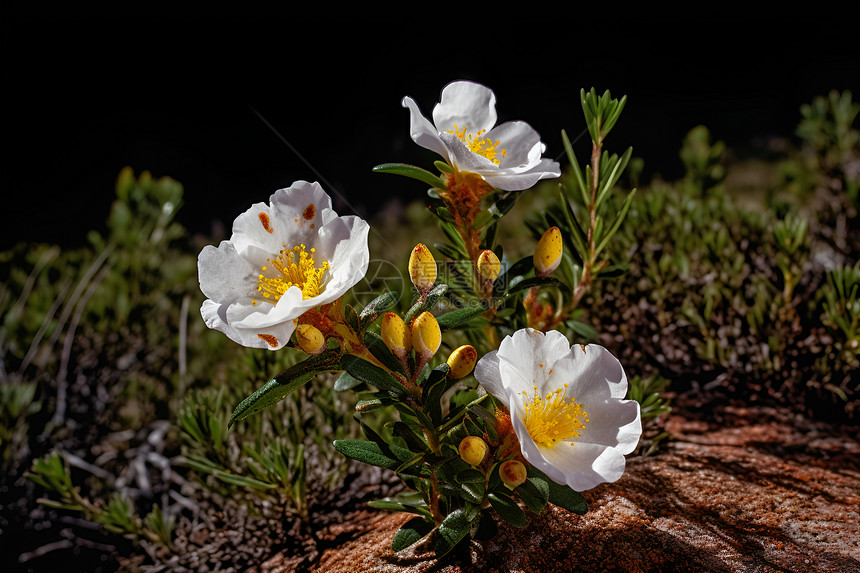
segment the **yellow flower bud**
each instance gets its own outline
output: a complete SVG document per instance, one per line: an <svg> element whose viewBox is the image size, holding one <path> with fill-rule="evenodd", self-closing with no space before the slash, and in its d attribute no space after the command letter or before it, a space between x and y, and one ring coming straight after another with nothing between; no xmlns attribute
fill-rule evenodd
<svg viewBox="0 0 860 573"><path fill-rule="evenodd" d="M537 276L546 277L550 275L559 265L561 261L563 250L563 242L560 230L556 227L550 227L541 238L536 247L533 258L534 265Z"/></svg>
<svg viewBox="0 0 860 573"><path fill-rule="evenodd" d="M490 280L494 280L498 277L500 270L500 262L496 254L490 250L485 250L479 254L477 262L477 268L480 275L485 279Z"/></svg>
<svg viewBox="0 0 860 573"><path fill-rule="evenodd" d="M435 259L429 249L424 245L419 243L413 250L410 256L408 267L410 277L412 282L419 291L427 291L434 285L437 275L437 268Z"/></svg>
<svg viewBox="0 0 860 573"><path fill-rule="evenodd" d="M448 358L447 363L450 369L448 373L448 377L454 379L459 379L464 377L471 373L477 361L477 351L470 345L463 345L456 349Z"/></svg>
<svg viewBox="0 0 860 573"><path fill-rule="evenodd" d="M487 455L489 448L487 444L482 438L475 436L468 436L459 443L458 449L461 459L472 466L478 466L483 462Z"/></svg>
<svg viewBox="0 0 860 573"><path fill-rule="evenodd" d="M502 463L499 467L499 474L502 481L509 489L513 489L522 484L527 480L527 470L525 466L522 462L515 460L509 460Z"/></svg>
<svg viewBox="0 0 860 573"><path fill-rule="evenodd" d="M408 330L405 323L401 317L395 313L389 312L383 315L381 322L381 336L385 344L392 353L397 357L401 359L405 358L411 349L412 345L411 334Z"/></svg>
<svg viewBox="0 0 860 573"><path fill-rule="evenodd" d="M320 353L325 349L326 345L325 337L319 329L309 324L299 324L296 328L295 332L296 340L300 348L306 353L315 355Z"/></svg>
<svg viewBox="0 0 860 573"><path fill-rule="evenodd" d="M415 319L412 324L411 333L412 344L417 353L419 353L425 362L436 353L441 343L441 330L436 319L429 311L425 311Z"/></svg>

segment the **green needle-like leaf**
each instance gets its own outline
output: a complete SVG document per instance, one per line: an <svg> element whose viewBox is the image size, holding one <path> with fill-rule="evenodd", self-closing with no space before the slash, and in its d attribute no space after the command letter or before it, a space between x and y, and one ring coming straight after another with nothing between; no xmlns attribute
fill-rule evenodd
<svg viewBox="0 0 860 573"><path fill-rule="evenodd" d="M421 181L430 185L435 188L444 189L446 188L445 182L439 177L428 171L418 167L406 164L396 163L386 163L374 167L372 171L378 173L391 173L406 176Z"/></svg>
<svg viewBox="0 0 860 573"><path fill-rule="evenodd" d="M613 222L612 225L602 237L595 250L595 257L604 249L610 239L620 227L631 205L633 197L636 193L636 189L633 189L628 195L620 211ZM600 236L597 232L596 236Z"/></svg>

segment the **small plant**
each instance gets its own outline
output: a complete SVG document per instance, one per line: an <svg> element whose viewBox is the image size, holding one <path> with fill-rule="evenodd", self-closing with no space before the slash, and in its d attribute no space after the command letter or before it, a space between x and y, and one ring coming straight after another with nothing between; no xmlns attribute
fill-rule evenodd
<svg viewBox="0 0 860 573"><path fill-rule="evenodd" d="M416 514L395 536L391 546L398 552L431 535L437 556L442 557L467 538L483 538L494 531L496 516L520 528L528 522L520 502L532 513L540 513L550 502L580 514L587 510L581 491L621 477L624 455L634 451L642 431L639 401L624 398L629 384L621 364L601 345L574 345L554 327L572 319L595 278L611 266L602 253L630 208L632 192L614 215L609 197L630 159L630 150L621 158L603 152L603 141L620 115L626 101L582 91L581 102L593 143L591 164L582 171L564 134L565 146L573 166L578 213L562 192L559 222L543 233L532 254L511 264L497 240L500 222L524 191L541 180L560 176L558 163L541 157L546 146L526 123L496 125L495 97L488 88L469 81L448 84L430 123L409 97L403 100L411 115L413 140L445 158L435 163L440 176L414 166L384 163L374 171L404 175L430 185L429 204L448 242L434 244L445 257L444 275L427 245L418 242L409 256L408 271L413 288L405 306L398 291L382 292L359 311L342 298L361 279L368 269L367 224L362 219L337 215L319 184L300 181L273 194L268 205L256 204L236 219L232 239L203 249L199 258L201 289L208 298L200 309L206 324L244 346L273 350L300 348L308 357L286 369L239 403L228 420L229 427L283 401L321 373L341 372L333 389L356 391L355 414L365 439L335 439L334 448L348 458L394 471L408 488L404 493L371 503L374 507ZM253 463L248 463L258 482L286 481L288 456L270 443L262 450L246 449ZM188 409L181 422L197 444L220 449L223 431L220 419L209 413ZM190 461L220 480L241 481L198 455ZM560 297L556 308L538 302L538 290L555 288ZM617 436L617 443L591 442L593 433ZM563 263L569 286L550 276ZM374 414L386 410L395 415L378 424ZM593 458L598 455L616 460L605 468ZM588 397L599 394L613 397L599 404ZM648 395L649 405L659 408L659 399ZM574 257L561 260L571 245ZM592 368L602 372L599 377L586 375Z"/></svg>

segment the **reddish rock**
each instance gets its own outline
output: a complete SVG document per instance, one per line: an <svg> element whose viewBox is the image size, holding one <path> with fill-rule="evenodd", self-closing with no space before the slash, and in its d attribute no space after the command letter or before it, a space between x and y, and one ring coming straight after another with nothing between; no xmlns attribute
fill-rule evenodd
<svg viewBox="0 0 860 573"><path fill-rule="evenodd" d="M580 571L737 571L860 572L860 444L855 433L842 433L794 419L781 419L769 410L725 410L720 426L676 417L665 421L671 436L653 457L629 457L627 473L616 483L603 485L585 493L591 510L581 517L555 507L533 518L524 530L501 524L499 534L490 541L468 543L460 553L437 563L427 542L393 555L390 549L392 536L409 515L371 514L356 526L366 532L333 549L324 550L311 571L330 573L480 573L562 573Z"/></svg>

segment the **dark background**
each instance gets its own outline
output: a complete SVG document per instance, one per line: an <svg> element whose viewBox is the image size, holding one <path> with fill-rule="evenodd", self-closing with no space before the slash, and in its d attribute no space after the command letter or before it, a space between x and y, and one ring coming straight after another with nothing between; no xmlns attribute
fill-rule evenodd
<svg viewBox="0 0 860 573"><path fill-rule="evenodd" d="M124 165L177 179L185 186L185 204L178 217L190 230L209 234L216 218L228 226L237 214L297 179L318 180L336 199L337 211L372 216L393 198L407 200L424 196L424 185L397 176L371 173L372 166L389 161L412 163L431 169L434 156L413 144L408 135L409 113L399 104L404 95L413 96L428 117L445 83L458 79L478 80L495 90L500 121L522 119L537 128L552 157L562 158L561 128L574 138L584 127L579 101L580 87L628 96L628 104L606 147L620 153L630 146L645 160L645 178L659 174L670 180L682 174L678 153L686 131L701 123L731 147L743 151L772 135L791 138L800 117L799 106L832 89L850 89L860 98L856 19L740 21L722 19L623 20L614 27L579 22L511 17L509 23L440 22L437 15L424 19L331 21L320 19L66 19L6 18L3 23L3 133L1 250L18 241L50 241L69 246L84 243L86 230L102 226L112 200L115 178Z"/></svg>

